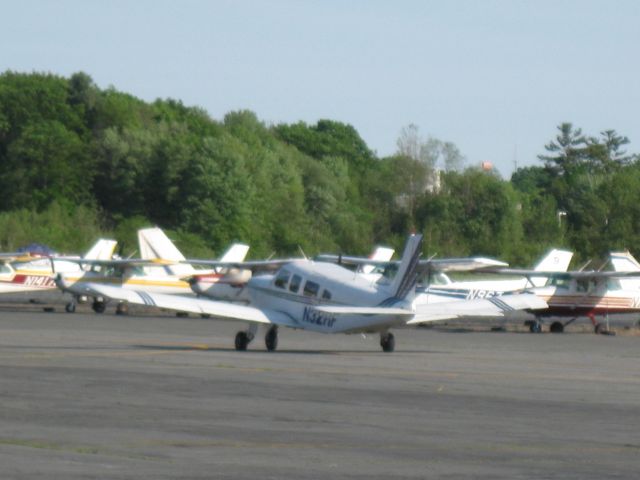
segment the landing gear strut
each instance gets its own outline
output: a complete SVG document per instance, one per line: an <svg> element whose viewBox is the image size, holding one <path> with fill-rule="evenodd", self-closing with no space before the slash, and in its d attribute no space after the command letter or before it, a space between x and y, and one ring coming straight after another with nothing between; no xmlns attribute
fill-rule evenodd
<svg viewBox="0 0 640 480"><path fill-rule="evenodd" d="M72 301L72 302L67 303L65 306L65 311L68 313L74 313L76 309L76 303Z"/></svg>
<svg viewBox="0 0 640 480"><path fill-rule="evenodd" d="M277 347L278 341L278 333L277 326L273 325L267 332L265 336L265 341L266 347L268 351L275 351Z"/></svg>
<svg viewBox="0 0 640 480"><path fill-rule="evenodd" d="M380 344L384 352L393 352L395 347L395 339L393 334L389 332L385 332L380 334Z"/></svg>
<svg viewBox="0 0 640 480"><path fill-rule="evenodd" d="M118 303L118 304L116 308L116 314L119 315L127 315L129 311L129 307L127 303L123 302Z"/></svg>

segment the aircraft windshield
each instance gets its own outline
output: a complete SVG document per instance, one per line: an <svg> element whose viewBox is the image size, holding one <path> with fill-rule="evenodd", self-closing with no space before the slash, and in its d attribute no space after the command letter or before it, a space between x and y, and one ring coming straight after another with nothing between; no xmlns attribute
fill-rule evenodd
<svg viewBox="0 0 640 480"><path fill-rule="evenodd" d="M287 269L282 269L278 274L274 282L274 285L279 288L285 289L290 277L290 273Z"/></svg>

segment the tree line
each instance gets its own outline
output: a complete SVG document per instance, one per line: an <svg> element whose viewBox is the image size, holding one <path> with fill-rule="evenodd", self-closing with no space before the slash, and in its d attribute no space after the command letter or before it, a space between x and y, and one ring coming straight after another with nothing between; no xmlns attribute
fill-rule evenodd
<svg viewBox="0 0 640 480"><path fill-rule="evenodd" d="M120 241L127 254L135 249L135 229L155 224L169 231L180 249L193 256L219 255L233 240L249 243L253 257L325 251L367 253L374 244L383 243L401 249L407 232L418 231L425 234L424 255L492 255L523 266L530 263L550 247L572 248L580 258L602 257L609 249L636 248L640 231L640 168L637 155L625 153L629 139L609 129L592 138L568 122L559 125L555 138L541 148L540 165L518 169L509 181L476 167L464 167L464 157L453 143L420 136L416 126L405 127L399 136L397 153L383 158L370 149L352 126L336 121L267 125L251 111L230 112L221 120L212 119L205 111L168 98L148 103L113 88L99 89L88 74L79 72L68 78L46 73L20 73L8 71L0 75L0 250L9 251L36 240L62 251L83 252L98 236L110 236Z"/></svg>

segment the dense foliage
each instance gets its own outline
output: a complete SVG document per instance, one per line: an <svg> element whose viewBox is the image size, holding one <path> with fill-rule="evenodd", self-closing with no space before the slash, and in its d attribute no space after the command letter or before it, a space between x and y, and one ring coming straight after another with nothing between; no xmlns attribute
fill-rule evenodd
<svg viewBox="0 0 640 480"><path fill-rule="evenodd" d="M518 264L527 264L551 246L574 248L582 258L602 255L612 248L636 248L640 234L640 167L637 157L622 151L629 140L610 129L590 138L568 123L559 126L557 137L546 146L541 166L517 169L510 182L474 167L462 171L463 157L453 143L420 139L414 126L403 129L395 156L379 159L351 126L323 119L313 126L302 123L267 126L250 111L231 112L218 122L204 111L173 100L158 100L151 104L111 88L100 90L88 75L79 72L68 79L49 74L4 72L0 77L0 249L7 251L33 241L48 243L62 251L82 251L100 235L110 235L124 243L126 254L135 249L135 229L155 224L169 230L180 248L190 255L214 255L236 240L251 244L253 257L296 253L300 248L310 255L320 251L368 252L376 242L401 247L405 235L414 229L425 233L425 255L479 254L496 256Z"/></svg>

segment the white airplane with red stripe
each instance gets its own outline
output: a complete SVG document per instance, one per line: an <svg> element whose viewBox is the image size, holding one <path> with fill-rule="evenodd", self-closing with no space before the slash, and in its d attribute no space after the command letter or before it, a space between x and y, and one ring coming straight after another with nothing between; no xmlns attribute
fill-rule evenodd
<svg viewBox="0 0 640 480"><path fill-rule="evenodd" d="M105 260L111 258L116 245L115 240L99 239L83 257L51 256L37 256L26 253L4 254L0 255L0 293L8 293L47 290L56 288L54 277L56 273L63 272L68 278L68 282L74 282L83 277L86 271L78 261L83 260Z"/></svg>

